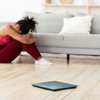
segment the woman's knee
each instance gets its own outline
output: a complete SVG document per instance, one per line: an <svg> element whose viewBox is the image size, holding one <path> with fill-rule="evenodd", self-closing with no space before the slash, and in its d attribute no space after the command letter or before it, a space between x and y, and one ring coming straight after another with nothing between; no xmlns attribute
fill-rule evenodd
<svg viewBox="0 0 100 100"><path fill-rule="evenodd" d="M9 44L11 45L18 46L22 46L22 43L18 41L13 39Z"/></svg>

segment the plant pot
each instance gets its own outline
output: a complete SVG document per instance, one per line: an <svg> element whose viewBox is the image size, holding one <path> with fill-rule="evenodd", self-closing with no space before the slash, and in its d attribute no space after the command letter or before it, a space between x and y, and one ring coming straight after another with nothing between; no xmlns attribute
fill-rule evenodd
<svg viewBox="0 0 100 100"><path fill-rule="evenodd" d="M71 4L73 0L61 0L59 1L63 4Z"/></svg>
<svg viewBox="0 0 100 100"><path fill-rule="evenodd" d="M47 4L50 4L51 2L51 0L45 0L46 5Z"/></svg>

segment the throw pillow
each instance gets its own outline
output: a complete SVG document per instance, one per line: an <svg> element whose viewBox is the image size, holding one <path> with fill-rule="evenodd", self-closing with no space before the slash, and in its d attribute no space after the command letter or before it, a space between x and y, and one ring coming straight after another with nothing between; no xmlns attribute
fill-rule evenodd
<svg viewBox="0 0 100 100"><path fill-rule="evenodd" d="M90 34L91 24L92 16L85 16L81 17L75 17L71 18L67 19L69 18L64 18L64 21L63 26L60 32L60 34L68 35L69 34L83 34L81 35L86 34Z"/></svg>

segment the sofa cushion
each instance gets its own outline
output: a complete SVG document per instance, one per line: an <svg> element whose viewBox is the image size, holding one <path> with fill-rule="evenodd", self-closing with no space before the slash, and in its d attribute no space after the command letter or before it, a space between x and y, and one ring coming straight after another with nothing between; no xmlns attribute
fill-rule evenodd
<svg viewBox="0 0 100 100"><path fill-rule="evenodd" d="M99 29L100 23L99 24L100 20L100 14L94 14L91 16L93 16L91 29L91 34L100 34L100 27ZM89 14L81 13L77 13L76 16L87 16Z"/></svg>
<svg viewBox="0 0 100 100"><path fill-rule="evenodd" d="M82 48L85 49L83 48L88 49L100 48L100 35L91 35L93 34L89 35L82 35L84 36L80 35L69 35L67 36L55 34L46 34L48 33L44 34L43 33L41 34L36 34L37 40L36 44L41 47L55 47L66 48L64 47L69 48Z"/></svg>
<svg viewBox="0 0 100 100"><path fill-rule="evenodd" d="M67 47L74 48L83 48L84 49L85 48L90 49L99 48L100 50L100 35L98 34L94 34L96 35L92 34L90 35L82 35L84 36L80 35L76 35L70 36L71 35L67 36L64 36L64 44L63 42L62 47L66 47L65 46Z"/></svg>
<svg viewBox="0 0 100 100"><path fill-rule="evenodd" d="M91 30L91 34L100 34L100 14L96 15L93 15L92 25Z"/></svg>
<svg viewBox="0 0 100 100"><path fill-rule="evenodd" d="M45 46L49 47L50 45L50 47L55 46L56 47L61 45L60 42L63 41L64 37L63 35L54 34L44 33L38 33L40 34L35 34L35 35L37 39L36 44L39 46Z"/></svg>
<svg viewBox="0 0 100 100"><path fill-rule="evenodd" d="M69 13L61 13L63 14L54 13L56 14L52 13L39 13L29 12L25 12L24 15L25 16L33 17L33 15L38 23L37 28L37 34L38 32L47 33L45 32L50 33L59 33L62 27L63 23L63 18L66 17L66 18L73 17L73 15Z"/></svg>
<svg viewBox="0 0 100 100"><path fill-rule="evenodd" d="M92 16L83 16L79 17L75 17L68 19L70 18L64 18L64 23L61 31L60 34L64 34L65 35L70 34L77 35L75 34L80 34L85 35L83 34L87 35L88 34L89 35L90 34L91 24Z"/></svg>

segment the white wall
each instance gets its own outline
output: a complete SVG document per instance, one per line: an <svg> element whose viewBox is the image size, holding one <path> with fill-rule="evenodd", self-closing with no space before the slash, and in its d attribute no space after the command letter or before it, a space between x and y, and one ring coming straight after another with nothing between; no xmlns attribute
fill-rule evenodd
<svg viewBox="0 0 100 100"><path fill-rule="evenodd" d="M67 12L76 13L78 12L85 13L89 14L87 13L92 14L100 14L100 0L73 0L71 4L68 5L74 5L72 6L53 6L55 5L51 6L45 6L45 10L44 8L45 12L51 12L56 13L54 12L59 13L63 13ZM59 1L61 0L51 0L52 2L50 3L55 4L59 4ZM95 5L91 7L88 6L89 2L91 5ZM81 5L86 5L84 6L79 6ZM60 4L62 4L61 1Z"/></svg>
<svg viewBox="0 0 100 100"><path fill-rule="evenodd" d="M43 7L42 2L44 0L0 0L0 21L14 21L18 20L22 17L24 12L27 11L42 12L43 10L42 5ZM100 0L92 0L93 2L99 4L100 6ZM72 0L75 2L81 2L82 1L83 2L87 0ZM53 0L54 4L55 3L59 0ZM57 8L56 11L58 10Z"/></svg>
<svg viewBox="0 0 100 100"><path fill-rule="evenodd" d="M23 15L24 12L27 11L42 12L42 0L0 0L0 21L16 21L20 19Z"/></svg>

